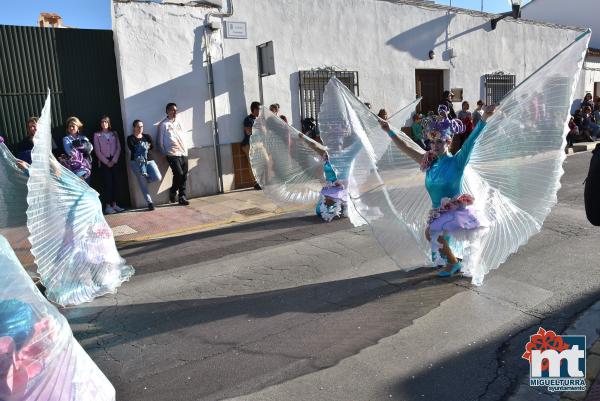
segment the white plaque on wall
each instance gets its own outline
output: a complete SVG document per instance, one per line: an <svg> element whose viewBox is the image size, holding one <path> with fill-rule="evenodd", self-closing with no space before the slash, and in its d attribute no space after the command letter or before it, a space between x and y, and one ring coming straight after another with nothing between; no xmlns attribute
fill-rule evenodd
<svg viewBox="0 0 600 401"><path fill-rule="evenodd" d="M246 22L226 21L225 28L225 37L232 39L247 39L247 26Z"/></svg>

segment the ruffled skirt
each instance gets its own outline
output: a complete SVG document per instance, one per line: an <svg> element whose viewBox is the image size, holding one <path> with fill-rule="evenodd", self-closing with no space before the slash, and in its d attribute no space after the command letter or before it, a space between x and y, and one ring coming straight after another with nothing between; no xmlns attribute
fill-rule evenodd
<svg viewBox="0 0 600 401"><path fill-rule="evenodd" d="M439 241L440 236L445 239L456 257L462 259L462 273L467 276L482 277L477 271L482 250L480 246L482 237L487 233L490 223L483 213L472 206L473 197L462 195L452 199L443 199L441 208L431 209L428 224L432 254L433 265L445 265L449 263L441 252L442 245ZM476 285L482 284L476 280L472 283Z"/></svg>

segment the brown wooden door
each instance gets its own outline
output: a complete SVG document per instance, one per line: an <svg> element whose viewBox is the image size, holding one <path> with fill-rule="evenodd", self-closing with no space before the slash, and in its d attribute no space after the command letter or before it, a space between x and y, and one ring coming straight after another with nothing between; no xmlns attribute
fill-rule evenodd
<svg viewBox="0 0 600 401"><path fill-rule="evenodd" d="M416 92L417 96L422 96L423 98L417 110L419 112L425 114L429 111L433 111L436 112L438 104L441 99L443 90L443 70L415 70L416 84Z"/></svg>

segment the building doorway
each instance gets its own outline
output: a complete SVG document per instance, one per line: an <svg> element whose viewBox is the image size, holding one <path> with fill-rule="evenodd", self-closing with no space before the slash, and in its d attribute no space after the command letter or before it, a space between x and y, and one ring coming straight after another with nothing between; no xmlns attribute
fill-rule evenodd
<svg viewBox="0 0 600 401"><path fill-rule="evenodd" d="M423 98L417 109L418 112L426 114L427 112L432 111L436 112L438 104L441 98L443 90L443 70L420 70L415 70L416 86L416 92L417 96L421 96Z"/></svg>

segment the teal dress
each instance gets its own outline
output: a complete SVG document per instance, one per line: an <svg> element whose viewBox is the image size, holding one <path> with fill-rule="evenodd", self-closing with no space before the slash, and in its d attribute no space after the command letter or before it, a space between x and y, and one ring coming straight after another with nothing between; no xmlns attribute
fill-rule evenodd
<svg viewBox="0 0 600 401"><path fill-rule="evenodd" d="M462 147L455 155L447 154L438 157L432 164L426 173L425 184L427 191L430 196L434 208L440 207L442 198L453 198L460 195L461 185L465 167L468 163L476 141L487 123L480 121L465 142Z"/></svg>

